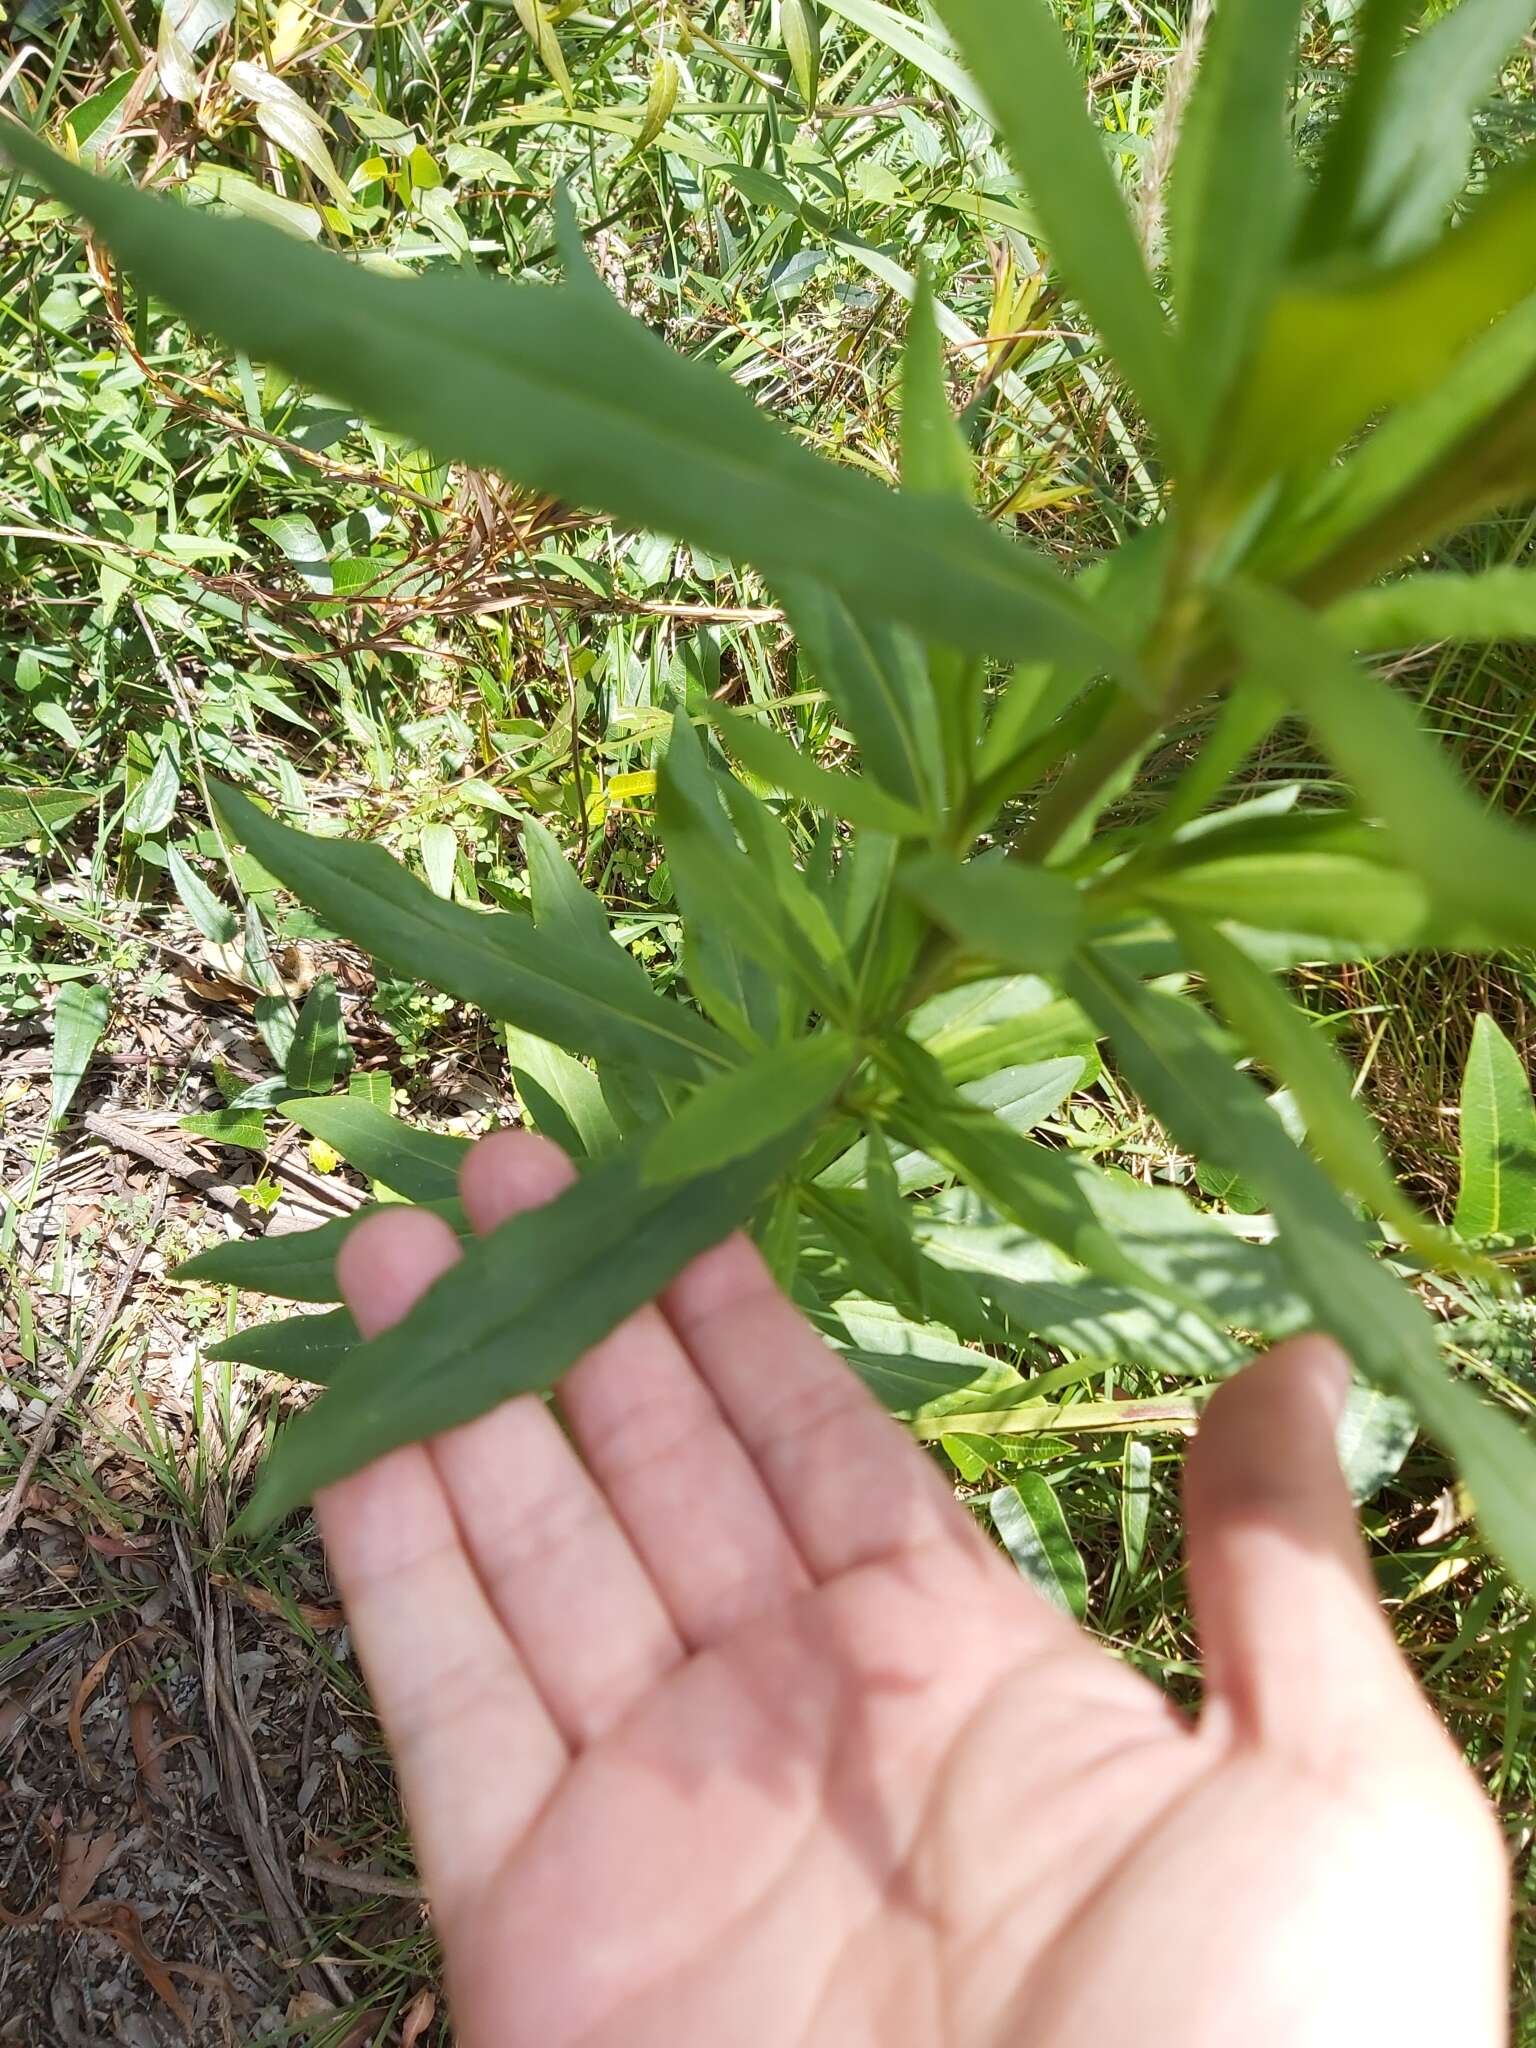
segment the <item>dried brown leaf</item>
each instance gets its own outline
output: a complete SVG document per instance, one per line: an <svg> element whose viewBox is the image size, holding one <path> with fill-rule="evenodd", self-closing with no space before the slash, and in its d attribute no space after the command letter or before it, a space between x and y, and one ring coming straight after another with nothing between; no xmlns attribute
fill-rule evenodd
<svg viewBox="0 0 1536 2048"><path fill-rule="evenodd" d="M108 1831L95 1835L72 1831L65 1835L59 1853L58 1876L58 1895L60 1905L66 1914L73 1916L95 1886L118 1841L117 1833Z"/></svg>
<svg viewBox="0 0 1536 2048"><path fill-rule="evenodd" d="M83 1713L91 1697L106 1675L113 1660L132 1638L125 1638L109 1646L88 1669L77 1686L68 1711L67 1730L70 1743L88 1780L94 1784L98 1777L97 1769L86 1753L82 1730Z"/></svg>
<svg viewBox="0 0 1536 2048"><path fill-rule="evenodd" d="M190 2034L191 2018L177 1991L166 1963L146 1943L135 1907L125 1901L102 1901L83 1907L71 1916L72 1925L106 1933L117 1942L131 1958L156 1994L185 2030Z"/></svg>
<svg viewBox="0 0 1536 2048"><path fill-rule="evenodd" d="M404 2015L400 2040L400 2048L413 2048L425 2033L435 2016L437 2008L437 2000L431 1989L423 1988L417 1995Z"/></svg>

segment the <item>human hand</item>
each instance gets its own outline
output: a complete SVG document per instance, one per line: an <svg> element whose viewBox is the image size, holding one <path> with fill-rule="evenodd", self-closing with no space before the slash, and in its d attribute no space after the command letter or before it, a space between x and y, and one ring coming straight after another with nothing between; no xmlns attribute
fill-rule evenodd
<svg viewBox="0 0 1536 2048"><path fill-rule="evenodd" d="M361 1659L396 1759L464 2048L1140 2048L1341 2048L1367 2041L1486 2048L1503 2039L1506 1859L1490 1812L1399 1658L1377 1604L1331 1439L1348 1369L1326 1340L1293 1339L1217 1393L1189 1456L1186 1490L1191 1590L1207 1666L1198 1724L1082 1634L987 1544L934 1469L778 1292L740 1236L706 1255L564 1377L557 1403L580 1458L547 1406L530 1396L327 1488L316 1505ZM389 1326L458 1255L445 1223L402 1207L362 1224L340 1255L341 1286L365 1334ZM462 1173L465 1205L479 1231L559 1192L571 1169L546 1141L504 1132L475 1146Z"/></svg>

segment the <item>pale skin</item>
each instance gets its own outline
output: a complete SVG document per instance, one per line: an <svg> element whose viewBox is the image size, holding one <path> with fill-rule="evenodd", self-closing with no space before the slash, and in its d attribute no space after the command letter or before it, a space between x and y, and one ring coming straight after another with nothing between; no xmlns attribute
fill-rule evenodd
<svg viewBox="0 0 1536 2048"><path fill-rule="evenodd" d="M326 1489L317 1507L360 1657L396 1758L463 2048L1356 2048L1491 2048L1503 2041L1507 1860L1490 1810L1400 1660L1378 1602L1331 1443L1348 1367L1325 1339L1295 1339L1221 1389L1191 1447L1185 1489L1190 1586L1205 1657L1204 1707L1193 1721L1049 1606L985 1540L933 1467L779 1294L749 1243L736 1237L706 1255L565 1377L555 1414L531 1396ZM458 1255L448 1227L429 1213L392 1208L358 1228L341 1254L340 1282L365 1333L389 1326ZM561 1190L571 1168L544 1140L507 1131L477 1145L462 1174L470 1220L482 1231Z"/></svg>

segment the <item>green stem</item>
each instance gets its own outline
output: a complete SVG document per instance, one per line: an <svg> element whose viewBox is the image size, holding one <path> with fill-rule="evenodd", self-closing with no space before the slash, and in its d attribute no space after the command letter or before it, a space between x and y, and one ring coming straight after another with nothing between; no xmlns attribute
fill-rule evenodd
<svg viewBox="0 0 1536 2048"><path fill-rule="evenodd" d="M127 53L142 64L147 53L134 28L122 0L105 0L106 8L115 30Z"/></svg>

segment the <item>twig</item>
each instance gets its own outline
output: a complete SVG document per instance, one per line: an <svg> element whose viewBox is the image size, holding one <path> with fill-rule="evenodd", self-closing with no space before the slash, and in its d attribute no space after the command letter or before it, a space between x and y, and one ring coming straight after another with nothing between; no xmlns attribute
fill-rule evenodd
<svg viewBox="0 0 1536 2048"><path fill-rule="evenodd" d="M146 1132L137 1131L96 1111L87 1111L80 1120L83 1128L116 1149L128 1152L173 1177L195 1187L211 1202L235 1214L246 1212L249 1206L238 1192L213 1180L211 1172L200 1165L194 1155L184 1148L167 1142Z"/></svg>
<svg viewBox="0 0 1536 2048"><path fill-rule="evenodd" d="M146 1252L164 1212L170 1173L163 1171L148 1231L136 1246L123 1269L107 1309L62 1388L55 1396L31 1435L29 1445L12 1488L0 1513L0 1543L4 1543L21 1511L27 1488L52 1440L61 1413L91 1373L107 1343L115 1333L122 1309L135 1283Z"/></svg>
<svg viewBox="0 0 1536 2048"><path fill-rule="evenodd" d="M345 1867L313 1855L300 1857L298 1867L303 1875L337 1888L420 1902L425 1896L422 1886L411 1881Z"/></svg>

